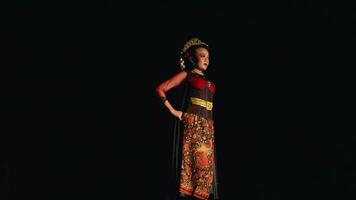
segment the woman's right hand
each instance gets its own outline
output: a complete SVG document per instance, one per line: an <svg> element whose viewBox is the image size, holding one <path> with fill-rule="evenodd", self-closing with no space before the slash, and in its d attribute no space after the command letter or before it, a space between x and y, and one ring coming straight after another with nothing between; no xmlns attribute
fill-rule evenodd
<svg viewBox="0 0 356 200"><path fill-rule="evenodd" d="M173 110L172 109L171 114L176 117L180 120L182 120L182 118L183 112L178 110Z"/></svg>

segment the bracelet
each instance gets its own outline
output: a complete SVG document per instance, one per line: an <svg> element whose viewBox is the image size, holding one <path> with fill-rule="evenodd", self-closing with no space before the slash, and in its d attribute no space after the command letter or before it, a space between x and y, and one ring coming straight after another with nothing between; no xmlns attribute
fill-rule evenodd
<svg viewBox="0 0 356 200"><path fill-rule="evenodd" d="M163 104L165 103L166 100L167 102L167 98L163 96L160 96L160 98Z"/></svg>

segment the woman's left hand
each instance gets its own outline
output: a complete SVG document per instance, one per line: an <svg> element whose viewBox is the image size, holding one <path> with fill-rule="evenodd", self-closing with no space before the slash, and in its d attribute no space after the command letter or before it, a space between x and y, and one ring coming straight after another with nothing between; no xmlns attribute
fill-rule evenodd
<svg viewBox="0 0 356 200"><path fill-rule="evenodd" d="M178 118L180 119L178 120L182 120L182 118L183 112L178 110L172 110L171 113L173 115Z"/></svg>

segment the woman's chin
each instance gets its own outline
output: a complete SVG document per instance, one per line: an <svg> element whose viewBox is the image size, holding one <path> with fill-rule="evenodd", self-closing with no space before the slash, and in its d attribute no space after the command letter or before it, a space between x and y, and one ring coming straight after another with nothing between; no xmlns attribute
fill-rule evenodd
<svg viewBox="0 0 356 200"><path fill-rule="evenodd" d="M203 66L199 67L200 70L205 71L207 68L207 66Z"/></svg>

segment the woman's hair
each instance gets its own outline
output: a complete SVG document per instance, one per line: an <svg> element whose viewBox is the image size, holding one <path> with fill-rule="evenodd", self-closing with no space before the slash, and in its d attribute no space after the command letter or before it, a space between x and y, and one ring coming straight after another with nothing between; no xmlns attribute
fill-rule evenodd
<svg viewBox="0 0 356 200"><path fill-rule="evenodd" d="M205 43L204 43L197 38L194 38L190 40L185 44L181 54L182 54L182 57L180 59L180 66L182 70L189 70L193 68L194 68L195 62L194 64L193 57L194 57L196 53L196 49L200 48L204 48L208 51L210 52L210 50L209 46Z"/></svg>

